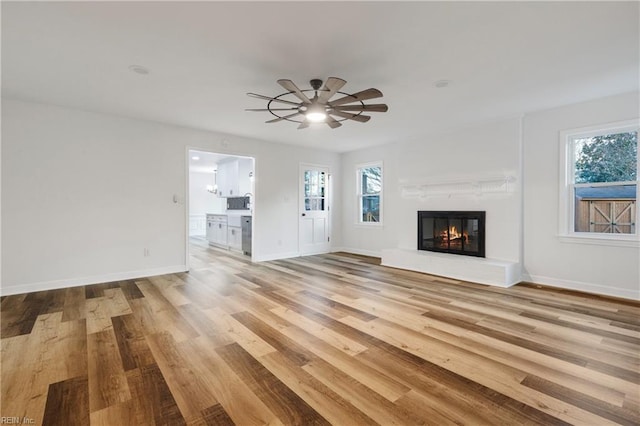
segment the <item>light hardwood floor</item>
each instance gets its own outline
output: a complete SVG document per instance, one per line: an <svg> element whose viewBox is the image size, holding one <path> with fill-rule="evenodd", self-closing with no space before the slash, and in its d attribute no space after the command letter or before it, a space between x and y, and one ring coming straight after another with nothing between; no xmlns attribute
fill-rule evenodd
<svg viewBox="0 0 640 426"><path fill-rule="evenodd" d="M187 273L2 297L1 416L32 419L37 425L165 425L262 424L411 425L415 424L522 425L526 424L633 425L640 424L640 303L524 285L500 289L378 266L376 259L344 254L332 254L253 264L244 257L193 241L191 273Z"/></svg>

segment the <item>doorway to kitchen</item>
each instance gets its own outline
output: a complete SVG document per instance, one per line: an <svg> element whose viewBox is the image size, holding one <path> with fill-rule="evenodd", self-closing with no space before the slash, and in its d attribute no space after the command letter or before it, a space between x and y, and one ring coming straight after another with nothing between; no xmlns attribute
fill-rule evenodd
<svg viewBox="0 0 640 426"><path fill-rule="evenodd" d="M190 244L196 244L201 247L213 247L252 258L254 201L254 185L255 159L251 157L224 154L196 149L187 149L188 174L187 179L187 215L186 262L188 268L193 261L190 255Z"/></svg>

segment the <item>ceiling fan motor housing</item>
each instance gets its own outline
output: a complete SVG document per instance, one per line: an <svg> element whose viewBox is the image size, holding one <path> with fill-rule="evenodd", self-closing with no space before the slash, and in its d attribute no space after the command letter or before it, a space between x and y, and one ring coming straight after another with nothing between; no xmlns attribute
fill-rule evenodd
<svg viewBox="0 0 640 426"><path fill-rule="evenodd" d="M319 90L323 83L321 79L311 79L310 82L311 87L315 90Z"/></svg>

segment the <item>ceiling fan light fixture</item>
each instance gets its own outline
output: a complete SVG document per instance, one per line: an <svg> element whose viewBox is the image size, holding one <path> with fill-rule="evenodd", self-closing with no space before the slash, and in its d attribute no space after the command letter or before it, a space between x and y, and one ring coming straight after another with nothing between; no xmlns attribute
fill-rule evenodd
<svg viewBox="0 0 640 426"><path fill-rule="evenodd" d="M363 123L367 122L372 117L361 113L366 112L386 112L389 108L384 104L366 104L362 101L383 97L382 91L372 88L349 94L339 90L345 85L346 81L336 77L330 77L324 83L319 79L310 80L311 89L300 89L293 81L286 79L277 80L277 83L288 91L273 97L251 93L247 93L248 96L268 101L266 108L256 109L246 109L246 111L253 111L268 112L275 117L265 123L274 123L284 121L299 123L298 129L304 129L318 123L325 124L334 129L342 126L342 121L351 120ZM332 100L337 93L342 97ZM293 101L292 97L298 98L299 102Z"/></svg>
<svg viewBox="0 0 640 426"><path fill-rule="evenodd" d="M305 115L306 119L311 122L323 122L327 118L327 114L322 106L317 104L311 106L306 110Z"/></svg>
<svg viewBox="0 0 640 426"><path fill-rule="evenodd" d="M307 113L306 116L307 120L311 122L322 122L327 118L327 114L323 112L310 112L312 113Z"/></svg>

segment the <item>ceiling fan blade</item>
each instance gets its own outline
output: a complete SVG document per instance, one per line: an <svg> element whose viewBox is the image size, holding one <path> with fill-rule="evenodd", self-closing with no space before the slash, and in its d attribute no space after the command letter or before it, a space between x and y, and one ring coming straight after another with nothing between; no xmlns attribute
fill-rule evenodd
<svg viewBox="0 0 640 426"><path fill-rule="evenodd" d="M331 110L327 113L334 115L336 115L343 118L349 119L360 122L365 122L369 121L371 117L366 115L349 113L336 110Z"/></svg>
<svg viewBox="0 0 640 426"><path fill-rule="evenodd" d="M327 116L326 120L326 124L333 129L334 129L343 125L332 117L331 116Z"/></svg>
<svg viewBox="0 0 640 426"><path fill-rule="evenodd" d="M308 128L310 125L308 121L303 121L298 127L297 129L301 129Z"/></svg>
<svg viewBox="0 0 640 426"><path fill-rule="evenodd" d="M382 92L374 88L370 88L357 93L340 98L334 101L328 102L328 105L333 106L343 105L343 104L371 99L378 98L383 96Z"/></svg>
<svg viewBox="0 0 640 426"><path fill-rule="evenodd" d="M245 109L245 111L263 112L272 111L291 111L299 109L297 108L272 108L266 109Z"/></svg>
<svg viewBox="0 0 640 426"><path fill-rule="evenodd" d="M326 82L322 90L318 96L318 102L325 104L330 98L346 84L346 81L342 79L334 77L329 77Z"/></svg>
<svg viewBox="0 0 640 426"><path fill-rule="evenodd" d="M296 116L302 114L299 112L297 112L286 116L280 117L270 120L269 120L264 123L273 123L288 119Z"/></svg>
<svg viewBox="0 0 640 426"><path fill-rule="evenodd" d="M348 111L357 112L363 111L374 112L384 112L388 111L388 106L385 104L372 104L366 105L354 105L334 106L333 109L337 111L341 111L350 112Z"/></svg>
<svg viewBox="0 0 640 426"><path fill-rule="evenodd" d="M260 99L278 102L298 106L300 106L300 104L295 102L285 100L266 96L253 93L247 93L248 96Z"/></svg>
<svg viewBox="0 0 640 426"><path fill-rule="evenodd" d="M300 90L291 80L285 79L281 79L277 81L282 87L291 92L297 97L305 104L310 104L311 102L309 98L305 95Z"/></svg>

